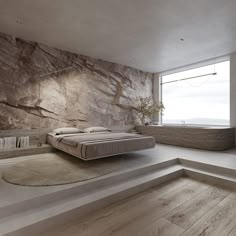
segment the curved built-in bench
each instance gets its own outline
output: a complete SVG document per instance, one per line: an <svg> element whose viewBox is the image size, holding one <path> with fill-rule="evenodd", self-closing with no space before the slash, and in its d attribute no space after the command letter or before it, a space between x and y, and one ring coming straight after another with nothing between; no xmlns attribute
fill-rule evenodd
<svg viewBox="0 0 236 236"><path fill-rule="evenodd" d="M218 151L216 150L225 150L231 148L235 146L235 128L225 127L201 127L179 126L164 126L151 125L147 126L137 126L136 129L140 132L145 135L150 135L155 137L157 143L167 144L201 149Z"/></svg>

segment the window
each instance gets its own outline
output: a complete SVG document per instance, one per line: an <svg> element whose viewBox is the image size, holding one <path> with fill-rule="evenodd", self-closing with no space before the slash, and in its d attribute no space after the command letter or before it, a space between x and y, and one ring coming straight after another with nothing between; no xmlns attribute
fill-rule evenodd
<svg viewBox="0 0 236 236"><path fill-rule="evenodd" d="M161 88L162 96L162 101L165 107L162 117L162 124L176 124L199 125L229 125L229 107L230 109L229 101L230 97L229 94L230 84L229 80L230 76L230 61L225 61L219 63L185 71L168 75L162 76ZM216 75L212 74L216 71ZM195 77L197 78L190 78Z"/></svg>

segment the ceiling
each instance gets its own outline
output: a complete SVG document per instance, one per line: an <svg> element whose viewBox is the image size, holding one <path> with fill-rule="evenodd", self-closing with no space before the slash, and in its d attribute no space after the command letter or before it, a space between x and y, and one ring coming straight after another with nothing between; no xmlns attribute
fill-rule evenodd
<svg viewBox="0 0 236 236"><path fill-rule="evenodd" d="M228 54L236 50L236 0L230 0L59 0L55 1L49 0L34 1L30 0L0 0L0 32L11 34L22 38L39 42L69 51L133 67L150 72L160 72L216 57Z"/></svg>

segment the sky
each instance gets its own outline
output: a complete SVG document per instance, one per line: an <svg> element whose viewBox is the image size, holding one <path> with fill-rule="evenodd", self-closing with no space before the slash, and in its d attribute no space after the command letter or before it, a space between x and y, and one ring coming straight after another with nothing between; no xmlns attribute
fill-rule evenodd
<svg viewBox="0 0 236 236"><path fill-rule="evenodd" d="M163 118L163 123L180 123L183 119L186 123L203 124L222 124L229 125L229 92L230 86L229 82L230 74L230 62L226 61L212 65L186 71L164 76L162 78L162 82L164 82L206 74L216 72L217 75L206 76L184 81L180 81L162 85L162 100L165 107Z"/></svg>

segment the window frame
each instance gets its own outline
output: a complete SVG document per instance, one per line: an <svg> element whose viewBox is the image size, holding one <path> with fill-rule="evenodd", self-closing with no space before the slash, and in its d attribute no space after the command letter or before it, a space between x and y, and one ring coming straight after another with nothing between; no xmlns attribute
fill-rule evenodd
<svg viewBox="0 0 236 236"><path fill-rule="evenodd" d="M221 57L205 61L178 68L171 70L166 71L159 74L159 100L162 104L163 102L163 83L162 85L163 80L163 76L165 76L190 70L200 68L206 66L217 64L223 62L229 61L230 64L230 56L223 56L225 57ZM230 127L231 122L230 121L230 114L229 115L229 124L227 125L206 124L185 124L182 126L195 127L209 127L213 126L218 127ZM181 124L177 123L163 123L163 115L160 111L159 118L159 123L160 125L169 126L181 126ZM229 109L230 107L230 77L229 79ZM163 104L164 106L166 105L164 104ZM230 109L229 112L230 113Z"/></svg>

